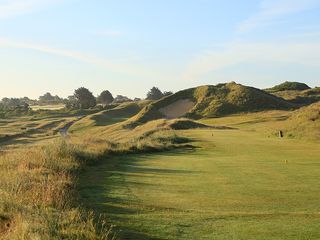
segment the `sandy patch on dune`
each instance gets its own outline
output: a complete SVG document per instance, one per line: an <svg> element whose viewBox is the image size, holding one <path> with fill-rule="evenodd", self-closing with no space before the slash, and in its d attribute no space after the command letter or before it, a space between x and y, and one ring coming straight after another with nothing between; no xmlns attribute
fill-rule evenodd
<svg viewBox="0 0 320 240"><path fill-rule="evenodd" d="M185 100L179 100L167 106L160 109L159 110L165 117L169 119L181 117L185 115L187 113L194 107L195 103L188 99L183 99Z"/></svg>

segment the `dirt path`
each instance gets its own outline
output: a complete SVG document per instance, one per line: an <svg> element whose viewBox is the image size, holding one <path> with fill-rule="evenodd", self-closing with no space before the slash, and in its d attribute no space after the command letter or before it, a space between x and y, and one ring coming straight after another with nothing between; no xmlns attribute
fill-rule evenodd
<svg viewBox="0 0 320 240"><path fill-rule="evenodd" d="M84 117L86 116L78 116L77 119L67 123L63 128L59 129L59 134L60 132L61 136L65 138L68 137L68 131L72 125L76 123L76 122L80 120Z"/></svg>

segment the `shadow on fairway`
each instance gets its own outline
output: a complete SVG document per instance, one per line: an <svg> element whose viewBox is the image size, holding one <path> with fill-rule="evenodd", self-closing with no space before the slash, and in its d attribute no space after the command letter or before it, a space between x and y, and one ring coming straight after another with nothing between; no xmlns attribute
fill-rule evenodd
<svg viewBox="0 0 320 240"><path fill-rule="evenodd" d="M125 176L133 174L141 179L144 178L162 178L172 174L178 175L193 174L198 172L178 169L169 169L144 167L143 161L148 161L153 154L131 154L129 155L106 158L99 163L88 167L81 175L79 186L80 197L85 206L93 210L97 216L101 215L105 217L110 224L125 222L129 221L129 215L146 213L153 207L143 203L143 209L141 209L141 200L131 192L130 187L136 185L156 187L156 184L134 181L126 181ZM156 240L161 239L146 233L137 227L133 228L119 226L115 226L115 231L120 239L140 240ZM185 155L187 150L177 150L169 152L156 154L164 154L167 156L172 156ZM119 194L114 194L115 191Z"/></svg>

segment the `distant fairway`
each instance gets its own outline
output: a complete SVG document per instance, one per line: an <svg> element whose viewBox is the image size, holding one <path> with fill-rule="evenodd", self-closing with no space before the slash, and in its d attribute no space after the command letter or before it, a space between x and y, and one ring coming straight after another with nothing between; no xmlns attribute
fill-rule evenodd
<svg viewBox="0 0 320 240"><path fill-rule="evenodd" d="M35 111L42 110L59 110L65 108L65 104L57 104L55 105L35 105L31 106L31 109Z"/></svg>
<svg viewBox="0 0 320 240"><path fill-rule="evenodd" d="M147 154L138 154L104 160L102 164L90 167L81 175L80 184L81 195L85 202L99 214L106 214L107 219L121 230L119 239L241 239L245 240L274 239L320 239L320 151L319 144L288 139L269 138L265 135L251 129L243 128L239 130L187 130L179 133L195 140L194 146L201 147L195 150L179 150L171 152Z"/></svg>

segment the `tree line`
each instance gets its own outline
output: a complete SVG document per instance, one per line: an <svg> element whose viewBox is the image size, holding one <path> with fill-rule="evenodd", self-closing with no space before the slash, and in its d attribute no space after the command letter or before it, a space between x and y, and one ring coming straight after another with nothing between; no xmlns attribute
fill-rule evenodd
<svg viewBox="0 0 320 240"><path fill-rule="evenodd" d="M36 100L29 99L28 97L18 98L3 98L0 102L0 111L14 111L20 113L30 111L30 105L48 105L63 104L69 109L87 109L92 108L98 105L105 106L109 104L117 104L125 102L135 101L139 101L143 99L137 98L131 99L126 96L120 95L114 97L110 91L106 90L102 91L96 98L90 90L84 87L80 87L74 91L74 94L65 99L60 97L57 95L53 95L48 92L41 96ZM157 100L170 95L174 93L167 91L162 92L158 87L152 87L148 92L145 99L148 100Z"/></svg>

